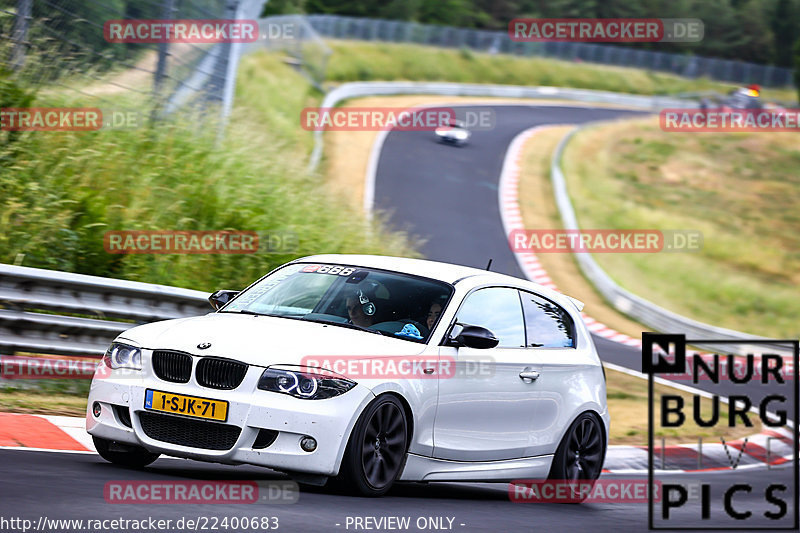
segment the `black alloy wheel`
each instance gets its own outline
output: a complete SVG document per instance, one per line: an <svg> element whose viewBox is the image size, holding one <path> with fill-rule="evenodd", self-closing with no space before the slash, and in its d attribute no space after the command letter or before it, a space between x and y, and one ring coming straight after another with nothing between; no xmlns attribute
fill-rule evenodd
<svg viewBox="0 0 800 533"><path fill-rule="evenodd" d="M408 446L408 427L405 411L401 403L395 396L386 394L378 397L364 411L353 429L341 467L340 480L345 488L365 496L379 496L388 492L404 465Z"/></svg>
<svg viewBox="0 0 800 533"><path fill-rule="evenodd" d="M550 472L549 479L566 482L577 487L573 492L575 502L583 501L587 494L586 488L592 485L601 473L606 450L605 435L598 419L595 415L588 413L583 413L573 422L563 438L556 452Z"/></svg>

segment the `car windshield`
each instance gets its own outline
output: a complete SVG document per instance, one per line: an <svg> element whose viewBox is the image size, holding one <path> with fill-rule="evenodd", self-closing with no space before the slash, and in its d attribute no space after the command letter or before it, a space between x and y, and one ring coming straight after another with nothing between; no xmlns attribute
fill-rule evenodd
<svg viewBox="0 0 800 533"><path fill-rule="evenodd" d="M224 313L240 313L264 315L306 320L362 330L415 342L425 343L454 290L448 283L398 273L346 265L310 263L294 263L275 271L246 290L220 311Z"/></svg>

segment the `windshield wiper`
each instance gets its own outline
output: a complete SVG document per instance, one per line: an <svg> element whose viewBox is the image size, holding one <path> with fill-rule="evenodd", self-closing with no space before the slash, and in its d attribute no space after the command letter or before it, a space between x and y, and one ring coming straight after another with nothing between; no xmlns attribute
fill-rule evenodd
<svg viewBox="0 0 800 533"><path fill-rule="evenodd" d="M387 333L382 331L369 329L369 328L346 322L340 322L332 320L320 319L308 319L306 320L318 323L345 327L346 328L358 330L381 335L390 335Z"/></svg>
<svg viewBox="0 0 800 533"><path fill-rule="evenodd" d="M244 314L246 314L256 316L271 316L271 315L260 313L245 309L241 309L243 310L235 311L220 311L220 313Z"/></svg>

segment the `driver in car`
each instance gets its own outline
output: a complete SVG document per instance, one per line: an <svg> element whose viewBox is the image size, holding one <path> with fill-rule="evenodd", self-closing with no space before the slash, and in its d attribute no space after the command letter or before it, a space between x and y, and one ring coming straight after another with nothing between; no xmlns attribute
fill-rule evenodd
<svg viewBox="0 0 800 533"><path fill-rule="evenodd" d="M374 318L375 306L363 292L360 290L347 297L346 306L349 318L349 322L355 325L363 327L368 327L374 324Z"/></svg>

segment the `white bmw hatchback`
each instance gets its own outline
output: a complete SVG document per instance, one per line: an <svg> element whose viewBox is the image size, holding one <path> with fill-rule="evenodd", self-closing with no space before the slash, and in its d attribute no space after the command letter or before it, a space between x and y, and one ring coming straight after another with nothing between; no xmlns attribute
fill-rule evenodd
<svg viewBox="0 0 800 533"><path fill-rule="evenodd" d="M397 481L507 481L521 479L595 480L600 474L607 446L609 422L604 374L596 349L580 315L580 302L531 282L491 272L430 261L373 256L329 255L302 258L276 269L241 292L218 291L210 297L216 313L137 326L121 334L109 348L93 379L85 423L101 456L114 463L140 468L163 455L229 464L256 464L288 473L301 482L321 484L330 476L359 494L382 495Z"/></svg>

